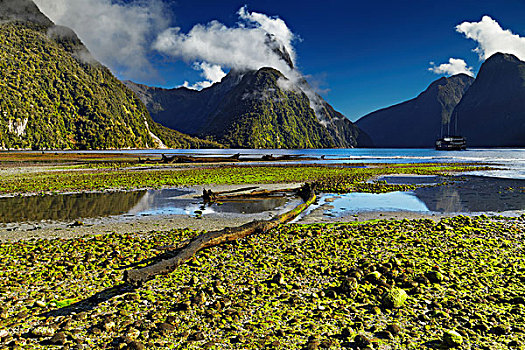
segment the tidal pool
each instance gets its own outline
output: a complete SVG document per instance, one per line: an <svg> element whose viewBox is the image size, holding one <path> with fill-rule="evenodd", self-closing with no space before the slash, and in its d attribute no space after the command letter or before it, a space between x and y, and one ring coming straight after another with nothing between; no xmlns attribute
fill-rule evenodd
<svg viewBox="0 0 525 350"><path fill-rule="evenodd" d="M122 218L161 215L202 215L217 214L242 215L257 214L282 209L286 204L296 199L289 197L272 197L267 199L235 201L218 204L205 204L198 198L192 198L195 194L189 196L192 192L176 189L163 189L123 192L116 192L72 194L0 198L0 223L6 224L11 223L48 221L61 222L68 222L80 219L111 217Z"/></svg>
<svg viewBox="0 0 525 350"><path fill-rule="evenodd" d="M379 194L369 193L325 194L321 195L318 203L309 210L306 215L316 209L324 209L324 215L335 217L341 217L361 212L417 212L421 213L470 214L513 212L525 212L525 180L517 180L476 176L459 176L449 177L427 176L385 176L378 179L380 181L385 181L390 184L409 184L423 186L412 191L383 193Z"/></svg>

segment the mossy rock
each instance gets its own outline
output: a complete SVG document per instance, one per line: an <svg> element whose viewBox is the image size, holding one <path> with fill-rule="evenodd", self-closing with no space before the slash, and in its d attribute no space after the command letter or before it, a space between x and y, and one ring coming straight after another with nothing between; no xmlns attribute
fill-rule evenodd
<svg viewBox="0 0 525 350"><path fill-rule="evenodd" d="M399 308L403 306L408 296L404 289L394 287L387 292L383 299L382 303L385 308Z"/></svg>
<svg viewBox="0 0 525 350"><path fill-rule="evenodd" d="M453 330L446 330L443 336L443 344L449 347L456 347L462 344L463 344L463 337L457 332Z"/></svg>

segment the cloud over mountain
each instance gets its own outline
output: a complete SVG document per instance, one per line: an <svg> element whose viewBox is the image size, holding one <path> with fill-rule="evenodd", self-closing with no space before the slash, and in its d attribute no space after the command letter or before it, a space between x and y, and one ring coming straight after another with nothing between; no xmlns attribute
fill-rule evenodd
<svg viewBox="0 0 525 350"><path fill-rule="evenodd" d="M521 60L525 60L525 38L513 33L509 29L504 30L497 21L488 16L484 16L479 22L464 22L456 26L456 30L460 33L464 34L466 38L471 39L477 42L477 47L474 51L478 53L481 60L485 60L497 52L513 54Z"/></svg>
<svg viewBox="0 0 525 350"><path fill-rule="evenodd" d="M34 0L41 11L57 24L72 28L89 49L95 58L103 63L119 74L125 75L129 79L142 79L154 76L155 70L149 60L148 56L151 52L151 43L156 37L160 33L170 26L170 22L166 5L160 0L137 0L127 3L108 0Z"/></svg>
<svg viewBox="0 0 525 350"><path fill-rule="evenodd" d="M470 76L473 76L472 68L467 66L467 63L462 59L450 58L448 63L444 63L437 66L431 61L431 66L428 70L433 72L437 74L443 74L451 76L462 73L466 74Z"/></svg>
<svg viewBox="0 0 525 350"><path fill-rule="evenodd" d="M240 70L257 70L263 67L271 67L277 69L285 74L290 73L295 62L295 52L293 46L295 36L282 19L255 12L248 12L245 6L238 11L239 21L236 26L229 27L215 20L205 24L197 24L187 33L183 33L179 27L169 28L158 37L154 45L155 49L173 58L197 63L203 71L208 82L212 83L220 80L220 74L209 75L206 71L207 67L216 67ZM207 83L203 82L198 84L204 85Z"/></svg>
<svg viewBox="0 0 525 350"><path fill-rule="evenodd" d="M477 46L473 51L477 53L482 61L487 59L494 54L498 52L512 54L522 60L525 60L525 38L513 33L509 29L504 30L498 22L489 16L483 16L479 22L463 22L455 27L456 31L462 34L467 38L476 41ZM460 73L465 73L473 77L472 68L467 66L467 63L461 59L450 58L448 63L444 63L437 66L432 62L429 70L437 74L441 74L452 75Z"/></svg>
<svg viewBox="0 0 525 350"><path fill-rule="evenodd" d="M221 81L222 78L226 76L226 74L219 65L210 64L206 62L202 62L198 63L194 63L193 68L196 70L202 70L201 76L207 80L200 82L198 82L192 85L187 81L184 82L183 86L187 88L198 90L209 87L214 84L213 83Z"/></svg>

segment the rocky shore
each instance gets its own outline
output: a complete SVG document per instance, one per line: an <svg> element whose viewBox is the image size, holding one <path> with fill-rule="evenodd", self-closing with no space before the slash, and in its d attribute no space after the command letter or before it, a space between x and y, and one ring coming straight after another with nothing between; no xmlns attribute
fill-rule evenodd
<svg viewBox="0 0 525 350"><path fill-rule="evenodd" d="M435 221L424 219L302 225L284 225L264 235L255 235L229 245L208 249L170 274L158 277L136 288L122 283L123 270L147 264L159 254L166 254L164 247L196 235L197 231L185 229L91 235L71 239L31 240L0 244L0 301L0 343L7 348L124 349L209 348L255 349L266 348L290 349L351 348L405 349L442 348L520 349L525 335L525 296L522 242L525 231L525 217L473 217L459 216Z"/></svg>

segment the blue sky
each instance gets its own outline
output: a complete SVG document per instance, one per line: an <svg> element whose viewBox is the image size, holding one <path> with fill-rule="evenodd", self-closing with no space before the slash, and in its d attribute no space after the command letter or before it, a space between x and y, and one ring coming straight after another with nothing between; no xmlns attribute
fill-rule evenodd
<svg viewBox="0 0 525 350"><path fill-rule="evenodd" d="M451 57L463 59L476 73L482 62L478 53L471 51L477 47L477 43L454 29L462 22L479 22L485 14L498 22L501 27L521 36L525 36L525 1L510 0L496 1L344 1L336 0L314 1L241 1L181 0L164 2L170 5L153 19L162 18L166 23L158 26L159 31L167 27L180 27L180 33L187 33L197 24L206 24L215 19L228 27L237 27L239 22L238 10L246 4L247 10L271 16L278 16L298 39L292 42L296 55L296 64L299 70L308 76L312 84L319 86L325 99L352 121L372 111L415 97L440 76L428 70L431 61L438 65L447 62ZM85 28L74 28L95 56L110 67L120 79L131 79L149 85L168 87L179 86L186 81L190 84L203 80L200 71L193 68L192 61L184 61L178 56L161 54L151 49L145 55L154 73L138 76L116 64L111 65L111 57L107 58L103 54L97 55L95 44L90 46L89 33L84 34ZM46 14L54 20L74 27L79 21L68 23L66 16L58 17L56 10L45 4L46 0L35 0ZM150 46L156 34L153 30L141 45ZM125 2L132 6L138 4L131 0ZM92 0L93 4L110 0Z"/></svg>

